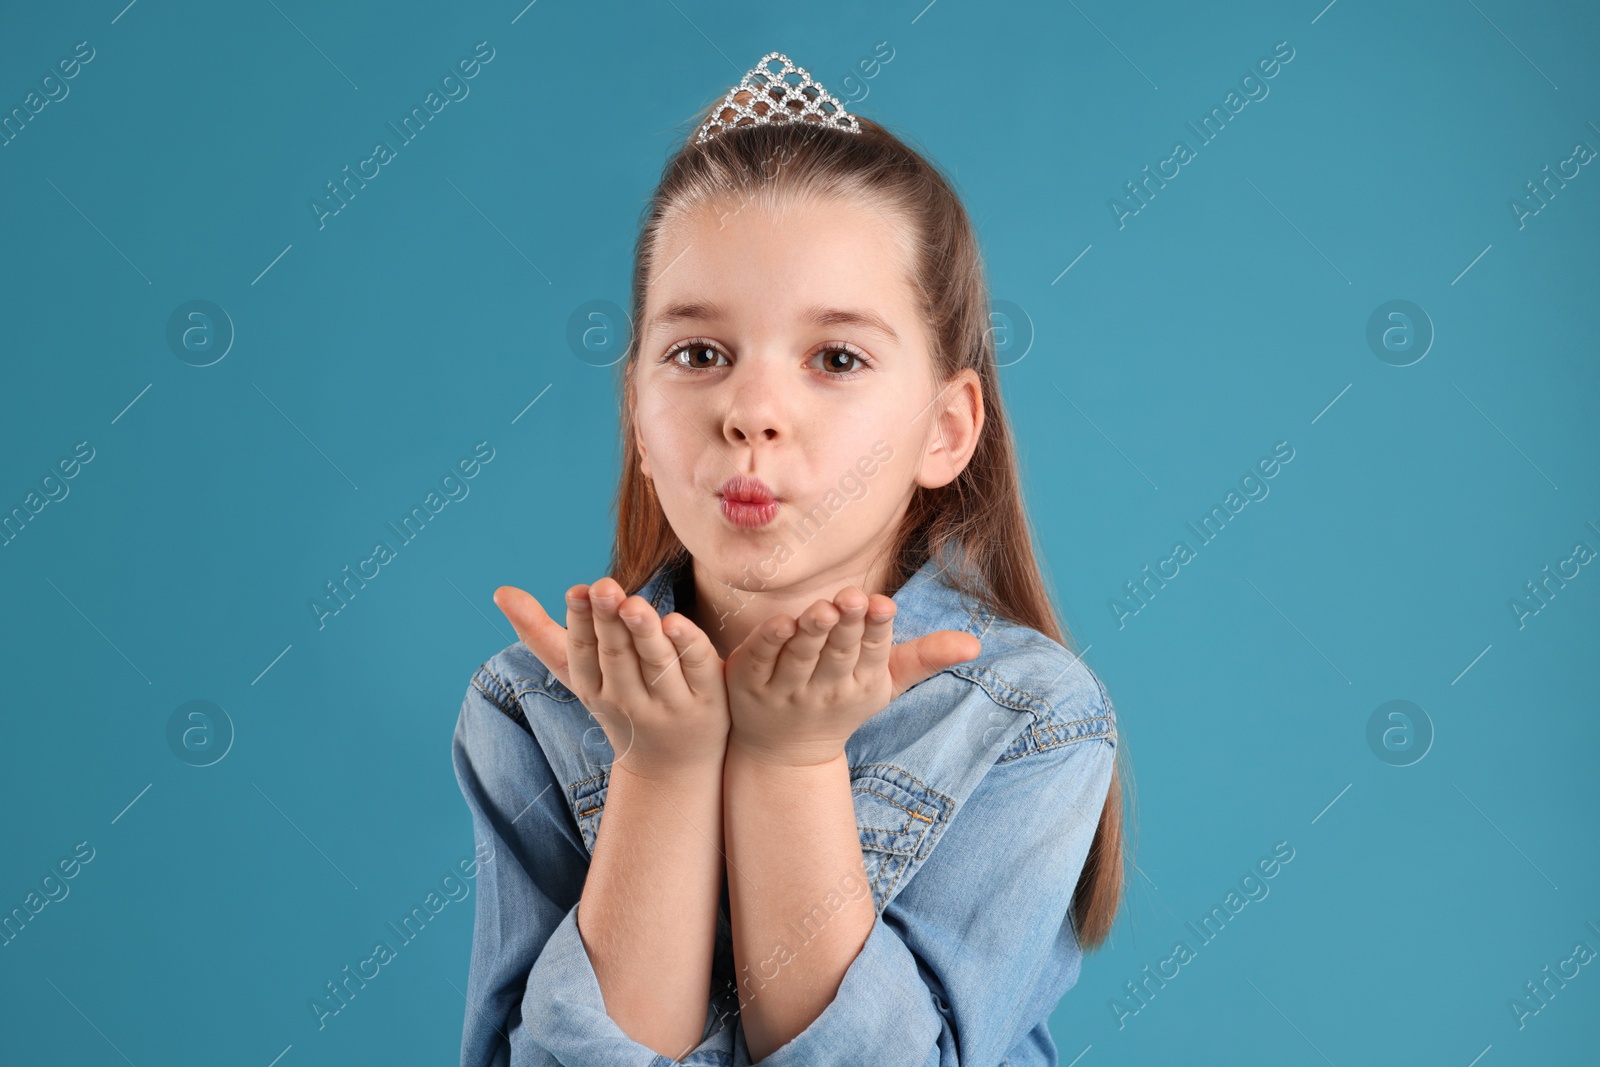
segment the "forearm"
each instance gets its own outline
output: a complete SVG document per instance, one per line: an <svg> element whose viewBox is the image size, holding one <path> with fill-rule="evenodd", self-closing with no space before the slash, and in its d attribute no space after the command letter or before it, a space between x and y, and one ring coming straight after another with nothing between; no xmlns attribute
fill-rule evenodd
<svg viewBox="0 0 1600 1067"><path fill-rule="evenodd" d="M705 1026L722 874L722 781L718 764L669 782L638 777L614 763L595 846L578 911L579 933L590 958L608 1014L629 1037L673 1059L680 1058L699 1044Z"/></svg>
<svg viewBox="0 0 1600 1067"><path fill-rule="evenodd" d="M860 848L846 756L815 767L791 768L763 763L730 743L724 766L724 816L733 943L743 1029L752 1060L759 1061L803 1031L830 1005L846 972L859 953L877 918Z"/></svg>

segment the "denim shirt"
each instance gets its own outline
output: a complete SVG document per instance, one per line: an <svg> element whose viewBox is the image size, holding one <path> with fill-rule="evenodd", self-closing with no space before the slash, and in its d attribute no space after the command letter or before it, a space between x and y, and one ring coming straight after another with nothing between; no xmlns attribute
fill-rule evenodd
<svg viewBox="0 0 1600 1067"><path fill-rule="evenodd" d="M956 555L930 558L894 595L896 643L947 628L979 636L983 652L913 686L855 731L845 744L856 820L876 918L830 1004L805 1030L758 1062L763 1067L1032 1067L1059 1063L1046 1020L1079 976L1081 950L1068 910L1110 785L1117 734L1113 707L1097 677L1076 655L1038 631L981 610L940 577ZM520 641L478 667L465 694L452 742L453 763L484 861L480 864L461 1053L462 1067L665 1067L670 1064L751 1067L739 1013L726 883L719 908L707 1018L700 1045L677 1062L632 1039L610 1017L577 926L577 908L605 808L611 747L598 722ZM662 567L637 593L664 615L693 593L687 568ZM759 989L761 961L744 961L737 981Z"/></svg>

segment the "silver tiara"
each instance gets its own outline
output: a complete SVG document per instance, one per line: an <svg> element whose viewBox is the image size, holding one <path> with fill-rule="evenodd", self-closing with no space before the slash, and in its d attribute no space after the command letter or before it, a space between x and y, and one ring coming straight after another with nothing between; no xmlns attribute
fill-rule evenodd
<svg viewBox="0 0 1600 1067"><path fill-rule="evenodd" d="M745 74L737 85L730 89L717 109L699 129L694 143L701 144L730 127L796 122L810 122L856 133L862 132L858 121L804 69L795 65L781 52L771 52ZM773 70L770 66L774 60L781 61L781 69Z"/></svg>

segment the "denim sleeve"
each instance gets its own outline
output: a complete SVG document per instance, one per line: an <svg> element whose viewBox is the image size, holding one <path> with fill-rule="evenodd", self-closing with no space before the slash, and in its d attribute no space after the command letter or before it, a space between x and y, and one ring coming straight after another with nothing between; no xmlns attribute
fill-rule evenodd
<svg viewBox="0 0 1600 1067"><path fill-rule="evenodd" d="M518 702L487 668L480 668L466 692L451 745L456 778L470 811L480 859L461 1051L461 1067L665 1067L675 1061L628 1037L606 1013L597 978L577 930L576 914L590 860L560 787L537 740L525 726ZM709 1010L705 1031L717 1030L681 1064L727 1065L732 1031L715 1023Z"/></svg>
<svg viewBox="0 0 1600 1067"><path fill-rule="evenodd" d="M1088 736L994 765L964 803L923 866L876 919L861 950L846 972L832 1002L805 1030L758 1062L762 1067L994 1067L1034 1027L1046 1019L1078 976L1081 952L1068 910L1107 796L1115 754L1115 733ZM734 1034L733 1067L751 1067L742 1027Z"/></svg>

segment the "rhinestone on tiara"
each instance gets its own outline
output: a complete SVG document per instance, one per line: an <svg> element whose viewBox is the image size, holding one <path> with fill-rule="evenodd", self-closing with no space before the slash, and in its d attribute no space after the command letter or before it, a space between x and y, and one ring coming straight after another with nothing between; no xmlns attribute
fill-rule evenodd
<svg viewBox="0 0 1600 1067"><path fill-rule="evenodd" d="M771 52L741 78L739 84L730 89L717 109L699 129L694 143L701 144L727 129L735 127L793 122L809 122L857 133L862 132L857 119L803 68L796 66L781 52ZM774 60L781 61L781 69L770 69Z"/></svg>

